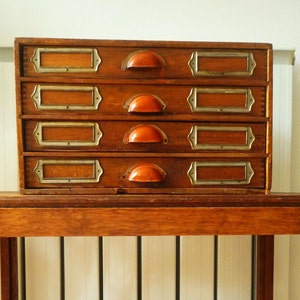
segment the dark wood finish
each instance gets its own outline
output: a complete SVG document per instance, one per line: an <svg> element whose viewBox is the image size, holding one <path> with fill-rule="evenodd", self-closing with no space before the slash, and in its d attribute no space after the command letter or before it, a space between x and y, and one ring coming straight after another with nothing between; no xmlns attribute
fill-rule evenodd
<svg viewBox="0 0 300 300"><path fill-rule="evenodd" d="M18 273L17 242L17 238L10 238L4 237L6 238L0 237L0 247L1 263L0 267L1 275L1 300L14 300L18 299Z"/></svg>
<svg viewBox="0 0 300 300"><path fill-rule="evenodd" d="M257 296L257 300L273 300L273 284L274 262L274 236L270 235L268 236L258 236L257 241Z"/></svg>
<svg viewBox="0 0 300 300"><path fill-rule="evenodd" d="M268 195L206 195L202 196L174 195L122 195L111 196L107 195L22 195L13 195L1 194L0 201L0 236L61 236L86 235L90 236L107 235L158 235L241 234L267 235L280 234L300 234L300 195Z"/></svg>

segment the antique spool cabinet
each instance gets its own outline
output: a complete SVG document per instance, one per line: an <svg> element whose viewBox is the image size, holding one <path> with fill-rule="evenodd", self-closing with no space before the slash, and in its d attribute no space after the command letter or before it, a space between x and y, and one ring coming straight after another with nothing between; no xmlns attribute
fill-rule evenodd
<svg viewBox="0 0 300 300"><path fill-rule="evenodd" d="M121 41L103 41L36 39L17 39L18 128L19 134L20 186L22 194L145 194L269 193L271 179L271 110L272 56L271 46L267 44Z"/></svg>

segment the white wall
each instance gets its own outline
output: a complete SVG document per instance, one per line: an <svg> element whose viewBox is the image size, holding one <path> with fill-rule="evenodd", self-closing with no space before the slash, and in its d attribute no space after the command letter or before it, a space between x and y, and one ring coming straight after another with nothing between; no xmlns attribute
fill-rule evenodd
<svg viewBox="0 0 300 300"><path fill-rule="evenodd" d="M161 39L199 40L261 41L272 42L276 47L285 46L295 46L299 35L297 31L299 27L299 20L298 16L300 5L298 0L257 0L251 1L247 0L184 0L150 0L146 1L134 0L29 0L1 0L0 4L1 24L1 29L0 45L11 45L13 37L17 35L28 36L98 38Z"/></svg>

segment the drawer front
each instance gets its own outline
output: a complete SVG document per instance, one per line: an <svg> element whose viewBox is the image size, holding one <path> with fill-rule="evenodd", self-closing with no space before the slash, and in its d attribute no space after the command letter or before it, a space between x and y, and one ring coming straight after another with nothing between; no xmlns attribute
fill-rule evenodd
<svg viewBox="0 0 300 300"><path fill-rule="evenodd" d="M41 45L42 46L25 46L22 53L23 59L23 76L49 76L49 74L66 77L78 74L83 77L90 77L92 76L114 78L183 78L187 79L206 78L237 78L263 80L267 80L267 75L268 54L267 50L257 49L222 49L222 50L202 48L187 49L177 48L156 48L148 47L144 48L120 47L79 47L61 46L49 47Z"/></svg>
<svg viewBox="0 0 300 300"><path fill-rule="evenodd" d="M155 115L168 116L192 114L194 118L207 114L223 115L228 116L233 115L266 116L266 110L265 103L266 95L266 91L265 87L233 87L209 86L151 85L142 85L98 84L76 84L68 85L40 83L24 83L22 86L22 103L23 113L45 115L61 113L65 112L69 114L85 113L109 116L129 116L136 117L136 115L148 117Z"/></svg>
<svg viewBox="0 0 300 300"><path fill-rule="evenodd" d="M172 152L176 153L181 152L209 152L213 151L220 152L237 151L255 153L264 153L266 142L266 127L264 123L257 124L245 123L218 123L164 122L139 122L89 121L25 121L25 143L26 151L64 150L83 150L109 152Z"/></svg>
<svg viewBox="0 0 300 300"><path fill-rule="evenodd" d="M124 189L130 191L130 189L140 189L141 192L151 189L153 193L164 189L171 188L176 192L176 188L181 189L193 190L200 192L202 188L244 188L263 189L265 184L265 163L264 159L258 158L209 158L184 158L180 157L172 158L142 157L128 157L124 158L116 157L73 157L69 158L61 157L25 157L25 188L38 189L49 188L86 189L89 194L88 188L104 190L116 193L116 189Z"/></svg>

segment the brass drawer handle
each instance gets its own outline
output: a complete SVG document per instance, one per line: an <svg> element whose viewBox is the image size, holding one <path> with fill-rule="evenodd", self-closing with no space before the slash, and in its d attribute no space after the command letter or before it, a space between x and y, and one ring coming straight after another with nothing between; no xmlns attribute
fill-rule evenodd
<svg viewBox="0 0 300 300"><path fill-rule="evenodd" d="M187 99L190 106L192 112L201 112L224 113L247 113L251 112L252 107L255 102L255 99L250 89L236 88L192 88L190 94Z"/></svg>
<svg viewBox="0 0 300 300"><path fill-rule="evenodd" d="M251 76L256 66L256 63L252 53L250 52L207 52L195 51L192 55L190 61L188 63L194 77L205 76Z"/></svg>
<svg viewBox="0 0 300 300"><path fill-rule="evenodd" d="M33 102L37 110L76 110L97 110L102 98L97 87L95 86L75 86L45 85L36 85L33 92L31 96ZM66 95L72 96L77 98L81 97L81 101L86 103L78 104L71 101L68 102L65 98ZM44 96L49 98L47 102L44 98Z"/></svg>
<svg viewBox="0 0 300 300"><path fill-rule="evenodd" d="M101 62L101 59L96 49L92 48L36 48L31 59L34 68L37 73L47 73L51 72L60 73L92 72L97 72L99 66ZM80 63L81 59L84 59L84 62Z"/></svg>
<svg viewBox="0 0 300 300"><path fill-rule="evenodd" d="M141 124L131 128L126 132L124 136L123 141L125 144L134 143L164 143L164 144L168 143L168 139L166 134L158 127L154 125L146 124Z"/></svg>
<svg viewBox="0 0 300 300"><path fill-rule="evenodd" d="M126 108L127 109L129 113L146 113L144 114L151 113L162 113L164 110L166 106L164 102L158 97L154 95L148 94L144 94L140 95L137 95L131 98L124 104L124 108Z"/></svg>
<svg viewBox="0 0 300 300"><path fill-rule="evenodd" d="M166 64L163 58L158 54L152 51L146 50L139 50L128 55L123 62L121 68L124 71L130 69L162 69Z"/></svg>
<svg viewBox="0 0 300 300"><path fill-rule="evenodd" d="M143 163L135 165L131 168L131 169L127 171L129 175L128 176L128 180L132 182L161 182L165 179L166 173L164 170L155 164L151 163Z"/></svg>
<svg viewBox="0 0 300 300"><path fill-rule="evenodd" d="M95 146L99 145L100 140L102 137L102 133L99 127L99 124L95 122L38 122L33 132L35 138L39 146L70 146ZM57 135L59 131L60 128L62 133L65 132L65 139L57 139ZM72 138L68 136L68 131L78 132L75 134L76 138ZM81 130L85 131L86 136L81 136L82 140L79 140L79 136L81 135ZM48 131L51 138L44 137L47 134Z"/></svg>
<svg viewBox="0 0 300 300"><path fill-rule="evenodd" d="M193 185L246 185L250 184L251 180L254 175L254 170L253 170L250 162L198 162L196 161L191 163L190 167L187 173L190 180ZM232 176L236 173L235 178Z"/></svg>
<svg viewBox="0 0 300 300"><path fill-rule="evenodd" d="M197 150L238 150L243 151L250 150L254 141L255 141L255 137L251 128L252 127L216 126L193 126L189 135L188 138L190 142L192 149ZM203 133L203 141L201 141L201 133ZM210 142L205 142L206 139ZM218 142L222 140L225 142Z"/></svg>
<svg viewBox="0 0 300 300"><path fill-rule="evenodd" d="M47 184L68 184L91 183L98 183L103 172L103 171L98 160L63 160L39 159L34 169L34 173L35 173L40 183ZM81 167L83 169L80 171Z"/></svg>

